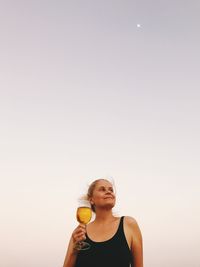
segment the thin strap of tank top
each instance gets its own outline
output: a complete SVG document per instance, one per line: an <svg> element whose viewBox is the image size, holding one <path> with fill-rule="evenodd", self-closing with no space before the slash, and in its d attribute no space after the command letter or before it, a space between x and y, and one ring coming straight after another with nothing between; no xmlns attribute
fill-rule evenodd
<svg viewBox="0 0 200 267"><path fill-rule="evenodd" d="M124 217L123 215L120 219L120 222L118 230L123 230L123 225Z"/></svg>
<svg viewBox="0 0 200 267"><path fill-rule="evenodd" d="M123 215L120 219L120 220L117 230L114 235L111 239L113 239L115 237L124 233L123 226L124 217Z"/></svg>
<svg viewBox="0 0 200 267"><path fill-rule="evenodd" d="M116 232L114 236L115 237L121 235L123 235L124 232L123 227L124 216L123 215L120 219L120 220L117 231Z"/></svg>

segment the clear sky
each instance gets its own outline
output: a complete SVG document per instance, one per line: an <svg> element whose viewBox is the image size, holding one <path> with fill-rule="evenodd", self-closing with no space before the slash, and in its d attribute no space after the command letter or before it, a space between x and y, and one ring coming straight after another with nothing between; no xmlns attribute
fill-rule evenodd
<svg viewBox="0 0 200 267"><path fill-rule="evenodd" d="M70 234L76 225L75 214L78 197L86 192L88 184L96 178L107 177L115 180L118 201L115 210L115 214L132 216L138 221L143 235L145 267L200 267L200 192L200 74L200 4L199 0L182 1L140 0L135 1L103 0L99 1L91 0L58 1L52 0L0 0L0 6L0 208L1 212L0 233L0 266L5 267L49 267L62 266Z"/></svg>

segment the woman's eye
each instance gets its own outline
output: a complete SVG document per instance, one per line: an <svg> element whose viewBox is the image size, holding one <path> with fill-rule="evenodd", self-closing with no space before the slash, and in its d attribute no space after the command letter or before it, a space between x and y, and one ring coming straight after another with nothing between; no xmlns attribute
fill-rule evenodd
<svg viewBox="0 0 200 267"><path fill-rule="evenodd" d="M108 191L113 192L114 192L113 188L105 189L107 188L102 187L98 189L100 190L98 191L103 191L104 192L108 190Z"/></svg>
<svg viewBox="0 0 200 267"><path fill-rule="evenodd" d="M100 191L105 191L105 188L100 188Z"/></svg>

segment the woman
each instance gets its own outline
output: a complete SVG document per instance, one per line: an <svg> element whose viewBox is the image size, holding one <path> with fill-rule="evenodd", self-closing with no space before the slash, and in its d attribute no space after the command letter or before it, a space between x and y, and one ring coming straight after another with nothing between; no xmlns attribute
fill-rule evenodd
<svg viewBox="0 0 200 267"><path fill-rule="evenodd" d="M115 205L116 200L112 184L107 179L98 179L91 184L88 190L87 197L90 202L92 210L96 213L95 219L85 227L84 225L80 224L73 232L69 244L63 267L139 267L143 267L143 260L142 237L139 227L135 219L131 217L117 217L112 214L112 209ZM90 249L79 251L75 248L75 243L84 240L91 245Z"/></svg>

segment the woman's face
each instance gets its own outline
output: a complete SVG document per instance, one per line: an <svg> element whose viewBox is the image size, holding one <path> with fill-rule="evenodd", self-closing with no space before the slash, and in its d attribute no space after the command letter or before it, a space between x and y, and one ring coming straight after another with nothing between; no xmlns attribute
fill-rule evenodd
<svg viewBox="0 0 200 267"><path fill-rule="evenodd" d="M109 181L105 180L99 180L96 185L93 191L93 192L90 202L95 205L95 210L100 209L111 209L114 207L115 203L115 196L112 184Z"/></svg>

